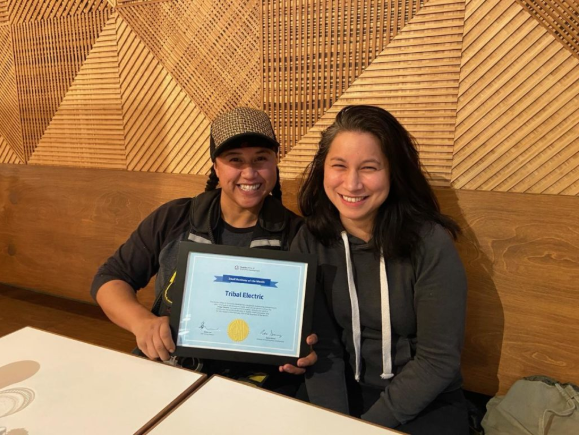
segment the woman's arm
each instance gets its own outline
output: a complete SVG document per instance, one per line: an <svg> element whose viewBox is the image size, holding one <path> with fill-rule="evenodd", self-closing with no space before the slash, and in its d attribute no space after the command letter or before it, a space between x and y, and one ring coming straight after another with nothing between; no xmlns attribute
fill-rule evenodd
<svg viewBox="0 0 579 435"><path fill-rule="evenodd" d="M417 348L415 357L392 380L379 400L361 417L366 420L389 427L394 427L400 423L404 423L414 418L453 382L459 377L461 351L463 346L467 286L465 272L461 261L450 237L443 228L437 226L425 236L422 251L414 262L416 281L414 287L414 300L417 319Z"/></svg>
<svg viewBox="0 0 579 435"><path fill-rule="evenodd" d="M112 280L101 286L97 294L97 302L112 322L134 334L139 348L149 359L157 359L166 360L170 357L169 353L173 352L175 347L171 334L168 316L158 317L138 302L133 288L125 282L120 280Z"/></svg>
<svg viewBox="0 0 579 435"><path fill-rule="evenodd" d="M139 303L136 297L135 292L146 285L159 268L159 256L164 245L188 228L188 215L190 208L190 199L180 199L168 203L160 207L143 220L129 238L99 269L94 278L91 288L92 295L111 321L134 334L139 349L151 359L159 358L165 360L169 358L169 352L173 352L174 344L170 333L168 317L156 317L150 310Z"/></svg>

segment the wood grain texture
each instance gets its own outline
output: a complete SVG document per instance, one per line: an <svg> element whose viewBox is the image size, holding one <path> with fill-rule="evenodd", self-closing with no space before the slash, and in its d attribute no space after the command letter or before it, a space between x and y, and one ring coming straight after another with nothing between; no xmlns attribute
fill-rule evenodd
<svg viewBox="0 0 579 435"><path fill-rule="evenodd" d="M0 282L85 301L90 301L89 288L97 269L126 239L141 220L162 203L175 198L194 195L204 189L206 177L118 171L19 165L0 165ZM147 306L153 302L152 290L143 292L144 302Z"/></svg>
<svg viewBox="0 0 579 435"><path fill-rule="evenodd" d="M59 19L20 23L12 26L14 47L14 52L20 107L20 116L22 121L25 161L29 158L53 116L108 18L108 9L88 14L74 15Z"/></svg>
<svg viewBox="0 0 579 435"><path fill-rule="evenodd" d="M579 59L579 3L575 0L517 0L528 12L563 44Z"/></svg>
<svg viewBox="0 0 579 435"><path fill-rule="evenodd" d="M284 156L320 118L409 21L414 17L426 1L360 0L291 1L267 0L263 4L263 31L264 109L269 113L280 144L280 156Z"/></svg>
<svg viewBox="0 0 579 435"><path fill-rule="evenodd" d="M127 169L133 171L142 171L199 174L207 174L210 168L209 145L210 123L207 117L194 102L123 19L119 18L117 31L120 65L119 65L122 94L124 127L126 132L125 141L127 160Z"/></svg>
<svg viewBox="0 0 579 435"><path fill-rule="evenodd" d="M469 302L467 316L467 339L463 356L465 371L465 388L487 394L503 394L518 378L535 374L544 374L564 382L579 383L579 317L577 284L579 280L579 223L576 218L579 207L579 198L541 195L506 194L447 190L438 192L441 203L447 212L457 219L465 230L465 236L458 247L466 267L469 281Z"/></svg>
<svg viewBox="0 0 579 435"><path fill-rule="evenodd" d="M65 1L61 0L5 0L9 12L10 22L15 23L38 21L64 17L74 15L86 14L104 10L109 7L107 0L69 0Z"/></svg>
<svg viewBox="0 0 579 435"><path fill-rule="evenodd" d="M12 39L12 31L9 25L0 25L0 136L3 136L6 143L19 157L20 161L25 161L25 156L23 143L22 126L16 78Z"/></svg>
<svg viewBox="0 0 579 435"><path fill-rule="evenodd" d="M0 0L0 26L1 26L10 22L9 21L8 0Z"/></svg>
<svg viewBox="0 0 579 435"><path fill-rule="evenodd" d="M13 164L21 164L22 162L6 141L1 135L0 138L0 163Z"/></svg>
<svg viewBox="0 0 579 435"><path fill-rule="evenodd" d="M514 382L524 376L540 374L550 376L563 382L579 383L579 295L577 284L579 280L579 222L577 218L579 198L571 197L435 189L443 211L458 221L464 232L457 244L458 249L466 269L469 287L466 336L463 358L464 387L468 390L489 395L504 394ZM296 207L297 182L285 180L282 186L287 207Z"/></svg>
<svg viewBox="0 0 579 435"><path fill-rule="evenodd" d="M32 164L43 165L85 167L119 169L126 169L125 141L116 38L116 24L117 14L113 12L108 19L44 133L28 162Z"/></svg>
<svg viewBox="0 0 579 435"><path fill-rule="evenodd" d="M425 3L408 23L309 131L281 161L280 171L283 178L292 178L300 175L317 151L320 133L332 123L338 111L348 104L367 104L383 107L397 117L418 142L421 161L428 171L434 185L449 186L451 176L462 43L464 12L464 1L431 0Z"/></svg>
<svg viewBox="0 0 579 435"><path fill-rule="evenodd" d="M261 107L262 74L260 20L260 2L256 0L247 0L228 2L214 0L201 2L194 2L186 0L174 0L170 2L147 2L118 7L119 13L150 50L207 116L212 120L220 113L238 106Z"/></svg>
<svg viewBox="0 0 579 435"><path fill-rule="evenodd" d="M13 287L0 284L0 333L0 337L16 331L24 327L29 326L77 339L93 344L125 352L129 352L136 347L133 335L110 322L99 307L94 305L28 290Z"/></svg>
<svg viewBox="0 0 579 435"><path fill-rule="evenodd" d="M579 61L515 1L475 0L468 2L466 15L452 176L452 185L456 188L474 190L579 195Z"/></svg>

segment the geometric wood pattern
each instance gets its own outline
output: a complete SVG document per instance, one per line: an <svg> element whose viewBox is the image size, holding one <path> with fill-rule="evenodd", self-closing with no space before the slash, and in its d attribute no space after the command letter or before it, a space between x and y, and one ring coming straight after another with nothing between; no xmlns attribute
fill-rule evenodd
<svg viewBox="0 0 579 435"><path fill-rule="evenodd" d="M575 56L579 58L579 2L572 0L516 0L526 9L551 33L570 49Z"/></svg>
<svg viewBox="0 0 579 435"><path fill-rule="evenodd" d="M119 67L123 104L123 117L126 135L125 140L128 171L136 171L206 174L210 168L209 145L210 122L197 106L140 39L129 27L123 19L119 17L117 30L120 63Z"/></svg>
<svg viewBox="0 0 579 435"><path fill-rule="evenodd" d="M133 4L134 5L149 3L168 2L173 1L175 0L109 0L109 3L113 6L125 6Z"/></svg>
<svg viewBox="0 0 579 435"><path fill-rule="evenodd" d="M455 142L454 162L452 186L460 189L579 195L579 76L579 61L566 47L562 45L523 8L516 1L477 0L467 2L467 8Z"/></svg>
<svg viewBox="0 0 579 435"><path fill-rule="evenodd" d="M23 123L24 153L26 159L30 156L53 116L107 19L109 9L88 14L74 15L59 19L21 23L13 26L14 52L20 103L20 112Z"/></svg>
<svg viewBox="0 0 579 435"><path fill-rule="evenodd" d="M70 1L62 0L7 0L11 24L22 22L46 20L67 16L93 13L97 11L102 11L108 7L107 0L74 0Z"/></svg>
<svg viewBox="0 0 579 435"><path fill-rule="evenodd" d="M237 106L261 107L270 114L279 140L282 178L299 176L316 151L319 134L344 104L368 103L390 110L417 139L421 159L434 185L470 189L569 195L579 195L577 72L579 68L579 5L576 0L355 0L261 1L189 0L0 0L0 136L22 162L119 168L134 171L206 174L211 164L207 154L209 123L219 113ZM110 65L106 72L84 67L81 83L76 78L111 12L118 13L116 38L110 33L90 62ZM122 103L122 132L118 122L118 95L106 94L110 108L108 120L89 110L97 100L91 94L109 85L120 91ZM73 100L84 108L82 114L73 112ZM121 160L121 133L126 161ZM76 87L72 94L68 88L75 79ZM40 142L43 149L31 157ZM60 107L66 94L68 107Z"/></svg>
<svg viewBox="0 0 579 435"><path fill-rule="evenodd" d="M0 26L9 22L9 21L8 0L0 0Z"/></svg>
<svg viewBox="0 0 579 435"><path fill-rule="evenodd" d="M29 160L29 164L35 164L120 169L126 169L122 106L119 77L116 41L116 21L117 13L112 13L101 31L39 143Z"/></svg>
<svg viewBox="0 0 579 435"><path fill-rule="evenodd" d="M264 110L269 114L281 145L280 157L284 156L333 104L361 73L415 15L425 2L421 1L370 0L364 1L339 0L299 2L270 1L264 1L263 13L264 97Z"/></svg>
<svg viewBox="0 0 579 435"><path fill-rule="evenodd" d="M237 106L261 107L261 91L263 77L260 44L261 38L260 1L248 0L229 2L216 0L200 2L185 0L175 0L168 2L145 2L136 4L118 5L118 12L202 111L212 120L219 113Z"/></svg>
<svg viewBox="0 0 579 435"><path fill-rule="evenodd" d="M459 79L464 15L464 1L432 0L425 3L418 12L343 94L332 107L282 160L280 166L281 175L286 178L299 176L313 157L318 147L320 132L333 122L336 114L341 108L349 104L368 104L383 107L395 115L417 140L421 161L429 173L434 185L449 186L452 165L453 143Z"/></svg>
<svg viewBox="0 0 579 435"><path fill-rule="evenodd" d="M0 136L0 164L4 163L13 164L18 164L22 163L22 162L15 153L2 136Z"/></svg>
<svg viewBox="0 0 579 435"><path fill-rule="evenodd" d="M19 155L19 160L25 162L25 155L23 145L21 119L19 115L19 105L13 54L11 28L7 24L0 26L0 136L3 136L7 146L11 147L15 154Z"/></svg>

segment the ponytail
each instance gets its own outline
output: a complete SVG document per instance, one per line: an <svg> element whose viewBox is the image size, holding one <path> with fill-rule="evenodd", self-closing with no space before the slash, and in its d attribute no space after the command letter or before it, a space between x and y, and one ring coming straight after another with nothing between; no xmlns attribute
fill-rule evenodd
<svg viewBox="0 0 579 435"><path fill-rule="evenodd" d="M211 170L211 171L206 184L205 191L211 191L216 189L219 182L219 178L218 178L213 165L212 165Z"/></svg>

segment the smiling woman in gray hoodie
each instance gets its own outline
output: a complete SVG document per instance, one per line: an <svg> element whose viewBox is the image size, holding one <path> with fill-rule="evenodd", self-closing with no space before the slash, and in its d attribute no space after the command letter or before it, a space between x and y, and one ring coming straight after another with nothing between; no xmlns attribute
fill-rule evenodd
<svg viewBox="0 0 579 435"><path fill-rule="evenodd" d="M434 194L422 172L416 148L410 135L391 114L382 109L369 106L349 106L341 110L334 123L323 133L319 149L310 167L300 193L299 203L306 222L294 240L291 250L317 254L319 267L314 320L314 329L320 338L316 349L319 359L308 375L307 384L310 400L314 403L382 425L414 434L468 434L467 411L461 387L460 359L463 339L466 298L466 280L463 267L452 240L460 232L457 223L441 213Z"/></svg>

